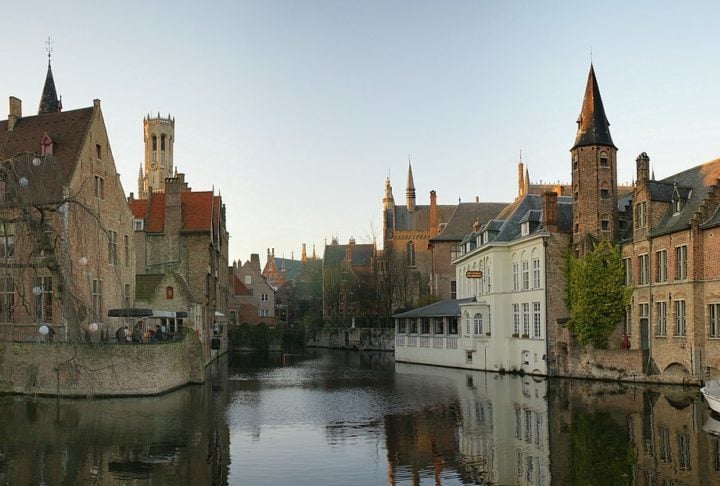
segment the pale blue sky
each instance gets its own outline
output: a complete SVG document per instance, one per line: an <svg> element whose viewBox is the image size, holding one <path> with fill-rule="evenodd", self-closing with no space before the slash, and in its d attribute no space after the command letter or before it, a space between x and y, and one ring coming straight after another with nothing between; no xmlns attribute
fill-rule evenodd
<svg viewBox="0 0 720 486"><path fill-rule="evenodd" d="M516 193L516 165L522 149L533 180L569 181L569 158L592 51L595 68L618 154L619 181L631 182L636 155L646 150L658 179L720 156L720 4L713 2L349 1L75 1L71 5L30 0L3 7L3 40L0 44L0 98L21 97L26 115L36 113L46 68L44 42L49 34L54 40L53 73L66 110L90 106L94 97L101 100L115 158L126 193L137 191L137 171L143 159L142 118L149 112L171 113L176 119L175 163L194 190L220 190L227 207L231 236L230 259L244 260L273 246L277 256L298 257L303 241L321 253L324 240L336 235L345 243L352 235L361 243L381 234L381 205L385 177L390 173L396 201L403 204L408 153L412 159L419 204L427 204L429 190L436 189L441 205L464 200L511 201ZM7 118L7 101L0 101L0 117Z"/></svg>

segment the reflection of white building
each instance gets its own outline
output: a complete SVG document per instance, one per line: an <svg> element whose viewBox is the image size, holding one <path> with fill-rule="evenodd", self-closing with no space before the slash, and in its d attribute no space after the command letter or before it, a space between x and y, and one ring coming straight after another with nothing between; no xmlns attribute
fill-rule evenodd
<svg viewBox="0 0 720 486"><path fill-rule="evenodd" d="M464 371L441 368L426 368L411 364L396 363L397 375L424 375L430 382L439 378L446 384L456 386L459 406L459 416L457 433L459 462L465 469L464 473L480 483L531 485L551 485L549 421L546 395L548 383L528 376L500 375L476 371Z"/></svg>
<svg viewBox="0 0 720 486"><path fill-rule="evenodd" d="M459 256L455 259L458 300L445 301L396 315L396 360L418 363L496 371L519 371L543 375L548 374L548 336L548 324L566 316L561 292L563 279L561 272L564 251L568 248L572 218L572 203L570 198L548 193L544 195L524 194L497 216L464 239Z"/></svg>

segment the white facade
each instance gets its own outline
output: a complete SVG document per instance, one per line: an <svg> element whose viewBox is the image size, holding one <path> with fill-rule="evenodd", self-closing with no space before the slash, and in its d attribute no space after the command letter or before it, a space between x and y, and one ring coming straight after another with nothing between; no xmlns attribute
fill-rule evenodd
<svg viewBox="0 0 720 486"><path fill-rule="evenodd" d="M507 242L483 242L483 232L478 237L480 244L475 248L471 245L464 246L462 253L455 261L460 316L402 318L396 319L396 360L401 361L480 370L503 371L519 371L542 375L547 374L546 355L546 323L545 242L550 234L538 232ZM467 271L482 271L482 278L466 278ZM457 321L457 332L453 334L452 321Z"/></svg>

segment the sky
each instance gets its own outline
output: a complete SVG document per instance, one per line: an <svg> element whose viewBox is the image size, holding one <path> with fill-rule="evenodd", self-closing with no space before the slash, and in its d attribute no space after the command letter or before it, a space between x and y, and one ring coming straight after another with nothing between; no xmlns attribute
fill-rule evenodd
<svg viewBox="0 0 720 486"><path fill-rule="evenodd" d="M418 204L429 204L429 190L437 191L439 205L462 201L510 202L516 195L520 152L534 182L570 182L570 154L590 63L594 66L618 156L618 182L632 182L637 154L647 152L657 179L719 157L720 127L720 2L635 1L598 2L339 0L124 1L80 0L63 6L55 2L28 0L3 6L3 40L0 44L0 118L7 119L7 96L21 97L25 115L36 113L46 72L45 40L53 38L53 76L65 110L91 106L94 98L100 99L117 169L126 193L137 192L137 172L143 161L143 117L149 113L175 116L174 163L195 191L214 189L223 196L230 235L229 259L243 262L259 252L264 263L268 247L278 256L299 258L302 242L321 256L325 242L336 236L342 244L352 237L362 243L382 240L382 202L385 178L390 176L396 202L403 205L408 159L412 162Z"/></svg>

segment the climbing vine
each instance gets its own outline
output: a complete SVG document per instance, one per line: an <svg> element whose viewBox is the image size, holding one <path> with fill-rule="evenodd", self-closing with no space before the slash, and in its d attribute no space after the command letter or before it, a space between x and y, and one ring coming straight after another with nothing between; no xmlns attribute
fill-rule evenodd
<svg viewBox="0 0 720 486"><path fill-rule="evenodd" d="M600 242L582 258L576 258L568 252L564 268L566 279L566 301L570 314L568 328L580 344L591 344L599 348L606 348L608 339L624 315L632 293L632 288L625 285L625 270L619 250L608 242Z"/></svg>

